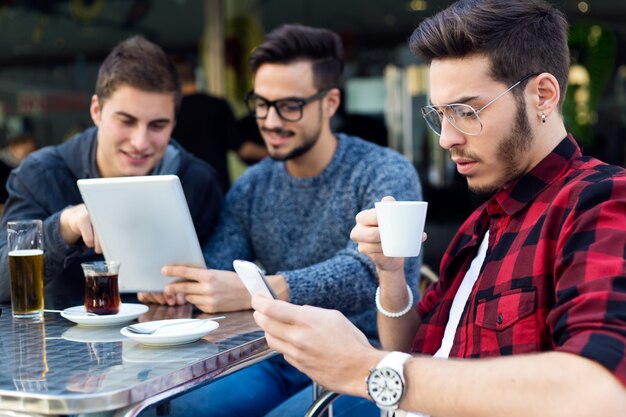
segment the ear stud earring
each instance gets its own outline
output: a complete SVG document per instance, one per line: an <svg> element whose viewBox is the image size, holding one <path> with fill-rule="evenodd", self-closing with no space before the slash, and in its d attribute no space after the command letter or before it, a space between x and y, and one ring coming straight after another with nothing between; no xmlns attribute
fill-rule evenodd
<svg viewBox="0 0 626 417"><path fill-rule="evenodd" d="M541 115L541 121L542 123L546 123L546 117L545 113L542 112Z"/></svg>

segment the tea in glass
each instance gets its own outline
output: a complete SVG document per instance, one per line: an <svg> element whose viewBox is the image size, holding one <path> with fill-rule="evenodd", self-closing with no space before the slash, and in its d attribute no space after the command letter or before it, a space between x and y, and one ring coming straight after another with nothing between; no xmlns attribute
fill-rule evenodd
<svg viewBox="0 0 626 417"><path fill-rule="evenodd" d="M98 262L89 262L81 264L85 278L85 297L84 304L86 311L100 315L118 314L121 302L118 283L118 276L120 263L113 261L100 261Z"/></svg>

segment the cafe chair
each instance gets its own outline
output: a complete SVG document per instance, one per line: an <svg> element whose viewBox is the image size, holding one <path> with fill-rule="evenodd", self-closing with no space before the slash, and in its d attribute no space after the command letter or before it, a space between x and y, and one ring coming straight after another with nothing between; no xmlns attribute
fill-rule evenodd
<svg viewBox="0 0 626 417"><path fill-rule="evenodd" d="M341 394L331 391L323 390L322 388L323 392L317 398L309 408L303 417L333 417L332 410L332 404L335 400L339 398ZM381 410L381 417L385 417L386 413Z"/></svg>
<svg viewBox="0 0 626 417"><path fill-rule="evenodd" d="M314 401L305 414L305 417L332 417L332 403L342 394L327 390L315 382L313 384L313 393Z"/></svg>
<svg viewBox="0 0 626 417"><path fill-rule="evenodd" d="M341 394L327 390L314 382L313 385L313 402L303 417L332 417L332 404ZM428 265L422 265L420 271L421 278L420 279L419 286L420 298L422 297L426 289L430 284L438 281L439 277ZM383 412L381 410L381 416L384 416Z"/></svg>

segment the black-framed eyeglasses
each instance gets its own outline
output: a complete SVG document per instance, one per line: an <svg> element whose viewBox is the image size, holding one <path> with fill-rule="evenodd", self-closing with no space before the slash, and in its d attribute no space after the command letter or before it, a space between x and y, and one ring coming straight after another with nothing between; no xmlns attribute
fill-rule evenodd
<svg viewBox="0 0 626 417"><path fill-rule="evenodd" d="M303 116L303 110L304 106L325 96L329 89L322 89L313 95L305 98L291 97L280 99L272 101L256 94L252 91L246 94L244 100L251 114L258 119L263 119L267 118L270 108L274 107L279 117L285 121L294 122L299 121Z"/></svg>
<svg viewBox="0 0 626 417"><path fill-rule="evenodd" d="M421 112L427 124L437 135L441 135L442 125L444 117L451 125L461 132L468 135L479 135L483 129L483 124L479 117L479 113L502 97L507 93L528 79L535 76L540 75L537 73L529 73L479 109L477 109L467 104L459 103L437 106L429 105L422 107Z"/></svg>

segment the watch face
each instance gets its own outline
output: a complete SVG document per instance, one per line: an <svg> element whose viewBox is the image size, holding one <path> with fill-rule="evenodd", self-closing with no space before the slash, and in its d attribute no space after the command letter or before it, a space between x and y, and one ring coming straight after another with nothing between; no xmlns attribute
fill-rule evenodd
<svg viewBox="0 0 626 417"><path fill-rule="evenodd" d="M402 379L398 372L391 368L384 367L373 370L369 376L367 381L368 393L379 406L388 407L397 405L402 397L404 388Z"/></svg>

